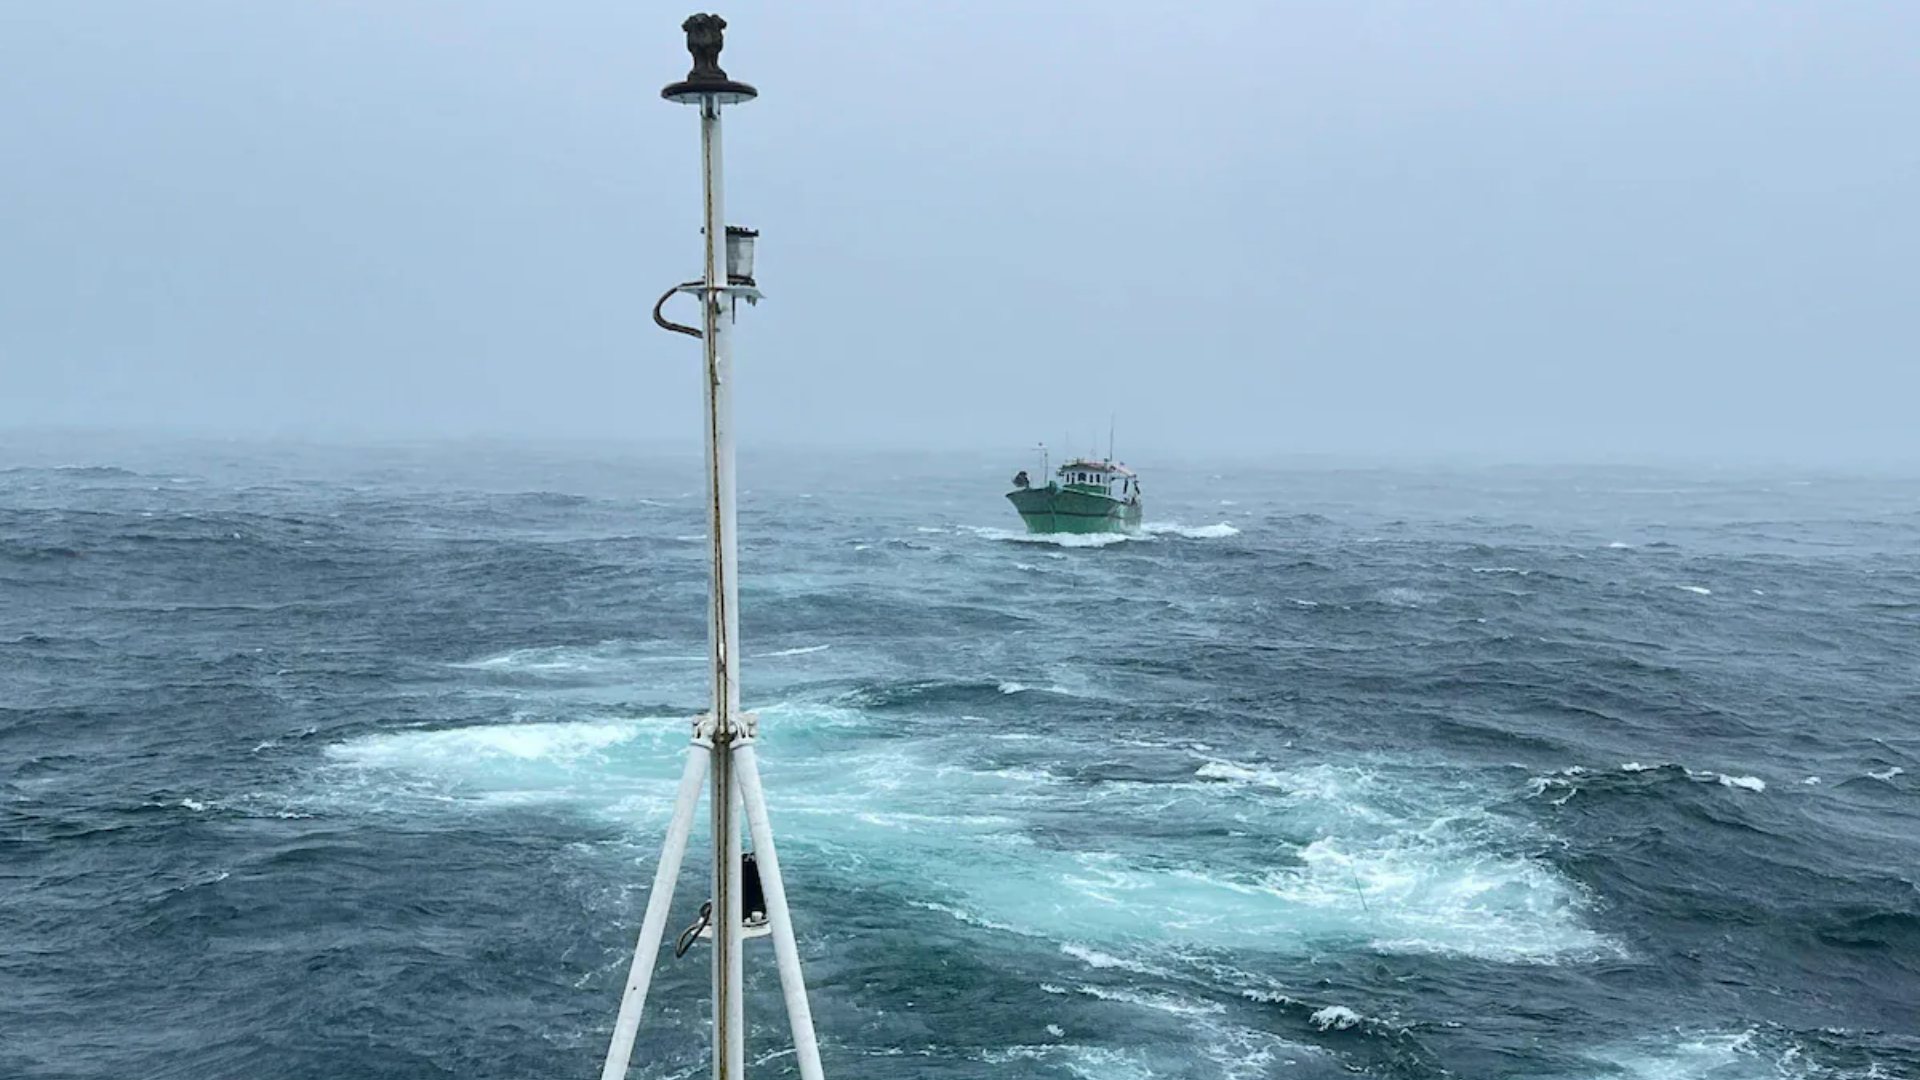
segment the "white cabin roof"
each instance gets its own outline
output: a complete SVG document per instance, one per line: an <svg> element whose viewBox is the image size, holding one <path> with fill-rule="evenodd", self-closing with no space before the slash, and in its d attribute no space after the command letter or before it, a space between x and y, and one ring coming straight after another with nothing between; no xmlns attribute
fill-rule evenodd
<svg viewBox="0 0 1920 1080"><path fill-rule="evenodd" d="M1083 471L1131 477L1137 475L1122 465L1108 461L1097 461L1090 459L1073 459L1059 466L1059 473L1071 471Z"/></svg>

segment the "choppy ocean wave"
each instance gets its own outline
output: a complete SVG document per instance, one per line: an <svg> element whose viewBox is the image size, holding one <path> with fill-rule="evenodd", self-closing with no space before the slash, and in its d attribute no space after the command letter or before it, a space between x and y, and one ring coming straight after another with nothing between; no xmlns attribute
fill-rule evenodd
<svg viewBox="0 0 1920 1080"><path fill-rule="evenodd" d="M881 492L746 460L743 669L830 1074L1180 1077L1834 1078L1920 1076L1919 744L1916 740L1920 528L1910 484L1834 478L1802 488L1725 476L1172 472L1155 489L1179 493L1137 537L1030 538L997 495L939 474ZM458 460L202 462L180 453L0 470L0 1076L590 1075L598 1068L706 675L699 509L696 461L528 461L520 483ZM636 1062L647 1076L701 1074L705 954L663 963ZM750 956L755 1069L790 1075L770 960ZM675 929L702 899L701 867L681 879Z"/></svg>

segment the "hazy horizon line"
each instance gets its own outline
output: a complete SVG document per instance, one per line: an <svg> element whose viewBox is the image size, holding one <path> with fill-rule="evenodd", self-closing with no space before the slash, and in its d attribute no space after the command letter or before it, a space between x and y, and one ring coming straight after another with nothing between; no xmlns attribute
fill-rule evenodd
<svg viewBox="0 0 1920 1080"><path fill-rule="evenodd" d="M1285 447L1163 452L1149 446L1145 454L1118 456L1136 467L1178 468L1206 464L1232 464L1313 469L1546 468L1617 468L1655 470L1865 472L1874 474L1920 472L1920 460L1843 454L1816 458L1727 453L1674 452L1639 454L1564 451L1550 454L1521 454L1489 449L1432 448L1428 449L1316 450ZM493 432L414 434L305 430L268 431L192 431L159 427L49 425L45 426L0 426L0 459L12 453L11 441L60 444L61 451L83 442L158 447L246 447L356 452L457 450L478 448L558 451L584 455L609 454L699 458L704 455L699 439L584 434L572 435ZM1011 465L1023 466L1042 444L1007 447L958 443L828 440L809 442L772 439L740 441L737 453L746 458L785 455L940 457L964 456L982 463L1003 456ZM1046 446L1056 462L1064 458L1056 446Z"/></svg>

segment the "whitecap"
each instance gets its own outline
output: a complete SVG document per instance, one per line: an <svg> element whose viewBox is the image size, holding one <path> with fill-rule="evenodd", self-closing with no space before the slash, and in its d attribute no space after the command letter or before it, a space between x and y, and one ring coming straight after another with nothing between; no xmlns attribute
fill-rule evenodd
<svg viewBox="0 0 1920 1080"><path fill-rule="evenodd" d="M1096 969L1119 969L1141 974L1166 977L1171 974L1168 969L1136 960L1119 957L1078 943L1069 942L1060 945L1060 952Z"/></svg>
<svg viewBox="0 0 1920 1080"><path fill-rule="evenodd" d="M930 901L911 900L910 906L945 914L960 922L997 931L1019 933L1018 929L1010 925L998 922L951 905ZM1043 983L1041 989L1056 993L1066 993L1065 988L1050 988Z"/></svg>
<svg viewBox="0 0 1920 1080"><path fill-rule="evenodd" d="M1309 1018L1322 1032L1333 1030L1346 1030L1361 1024L1363 1019L1358 1013L1346 1007L1336 1005L1322 1008L1312 1013Z"/></svg>
<svg viewBox="0 0 1920 1080"><path fill-rule="evenodd" d="M1334 940L1382 952L1460 955L1498 963L1552 963L1614 951L1610 942L1583 924L1586 902L1578 887L1542 860L1512 853L1513 822L1487 809L1501 793L1435 784L1433 770L1411 774L1329 763L1282 769L1196 751L1195 778L1183 784L1086 783L1057 776L1036 759L956 763L947 740L846 738L874 722L858 710L801 703L762 707L766 781L783 834L807 858L896 887L910 898L980 926L1046 939L1089 966L1156 973L1164 953L1219 949L1305 950ZM656 846L685 755L687 720L673 717L508 724L375 733L326 748L329 805L378 814L400 799L441 812L534 805L568 806L616 823ZM1172 798L1188 801L1220 825L1317 838L1268 870L1215 867L1198 852L1168 861L1129 853L1075 852L1033 842L1030 815L1097 801L1101 813L1142 814ZM778 752L778 740L817 737L824 728L833 730L834 754Z"/></svg>
<svg viewBox="0 0 1920 1080"><path fill-rule="evenodd" d="M1276 787L1280 785L1279 775L1270 770L1255 768L1224 760L1213 760L1205 763L1197 769L1195 775L1205 778L1255 784L1263 786Z"/></svg>
<svg viewBox="0 0 1920 1080"><path fill-rule="evenodd" d="M983 539L1002 542L1052 546L1062 548L1096 548L1149 538L1138 534L1118 533L1094 533L1088 534L1050 533L1036 534L989 527L970 527L966 530Z"/></svg>
<svg viewBox="0 0 1920 1080"><path fill-rule="evenodd" d="M1696 585L1678 585L1677 588L1694 593L1698 595L1712 595L1711 589L1705 587Z"/></svg>
<svg viewBox="0 0 1920 1080"><path fill-rule="evenodd" d="M1081 985L1076 988L1079 993L1099 1000L1133 1005L1187 1017L1218 1015L1226 1010L1221 1004L1122 988Z"/></svg>
<svg viewBox="0 0 1920 1080"><path fill-rule="evenodd" d="M1189 526L1176 522L1149 522L1142 527L1145 532L1155 535L1174 535L1189 539L1219 539L1239 535L1241 530L1228 523L1223 522L1202 526Z"/></svg>
<svg viewBox="0 0 1920 1080"><path fill-rule="evenodd" d="M796 656L817 653L831 648L830 643L817 645L791 648L762 654L767 658Z"/></svg>
<svg viewBox="0 0 1920 1080"><path fill-rule="evenodd" d="M366 766L439 769L490 760L547 761L573 761L637 737L644 729L635 723L550 722L546 723L508 724L372 735L326 748L327 755L336 760Z"/></svg>
<svg viewBox="0 0 1920 1080"><path fill-rule="evenodd" d="M1592 1049L1582 1054L1597 1067L1597 1072L1632 1080L1706 1080L1710 1078L1764 1076L1787 1080L1827 1075L1827 1071L1806 1060L1798 1044L1781 1045L1774 1037L1763 1042L1754 1029L1737 1032L1668 1032L1629 1044L1616 1044Z"/></svg>

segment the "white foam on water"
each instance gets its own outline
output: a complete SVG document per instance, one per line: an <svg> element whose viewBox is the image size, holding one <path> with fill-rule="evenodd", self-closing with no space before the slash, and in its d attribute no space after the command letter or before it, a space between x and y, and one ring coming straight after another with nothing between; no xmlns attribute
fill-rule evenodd
<svg viewBox="0 0 1920 1080"><path fill-rule="evenodd" d="M770 652L762 655L767 658L806 655L821 652L831 648L831 644L821 644L819 645L798 647Z"/></svg>
<svg viewBox="0 0 1920 1080"><path fill-rule="evenodd" d="M1769 1080L1799 1080L1831 1074L1807 1059L1798 1045L1778 1038L1761 1038L1753 1029L1741 1032L1678 1031L1626 1044L1599 1047L1581 1054L1595 1066L1595 1075L1640 1080L1751 1080L1765 1076Z"/></svg>
<svg viewBox="0 0 1920 1080"><path fill-rule="evenodd" d="M1734 775L1711 770L1698 770L1674 764L1646 764L1636 761L1629 761L1619 766L1619 772L1625 774L1657 773L1668 770L1696 782L1717 784L1729 788L1759 793L1765 791L1767 785L1763 779L1752 775ZM1532 777L1529 781L1530 794L1536 798L1551 791L1560 793L1550 801L1557 805L1563 804L1581 790L1584 778L1598 775L1592 770L1576 765L1551 774Z"/></svg>
<svg viewBox="0 0 1920 1080"><path fill-rule="evenodd" d="M1633 549L1636 545L1620 541L1613 541L1606 546L1610 549L1621 550Z"/></svg>
<svg viewBox="0 0 1920 1080"><path fill-rule="evenodd" d="M1363 1020L1360 1014L1346 1007L1334 1005L1322 1008L1312 1013L1308 1019L1323 1032L1334 1030L1345 1030L1358 1026Z"/></svg>
<svg viewBox="0 0 1920 1080"><path fill-rule="evenodd" d="M1689 779L1701 782L1717 783L1726 787L1755 792L1764 792L1766 785L1763 779L1752 776L1734 776L1709 770L1694 770L1688 767L1685 772Z"/></svg>
<svg viewBox="0 0 1920 1080"><path fill-rule="evenodd" d="M1119 969L1150 976L1167 977L1172 974L1167 968L1137 960L1116 956L1079 943L1069 942L1060 946L1060 953L1078 960L1093 969Z"/></svg>
<svg viewBox="0 0 1920 1080"><path fill-rule="evenodd" d="M1366 768L1321 764L1286 770L1216 759L1202 763L1196 775L1247 793L1265 813L1246 819L1254 826L1306 827L1320 835L1297 850L1297 864L1239 877L1192 867L1186 873L1213 894L1202 901L1226 923L1212 928L1227 940L1234 924L1275 918L1309 939L1357 939L1379 951L1458 954L1499 961L1534 963L1617 953L1619 947L1585 926L1586 894L1541 859L1504 851L1511 827L1487 809L1487 797L1465 786L1439 791L1414 789L1404 779Z"/></svg>
<svg viewBox="0 0 1920 1080"><path fill-rule="evenodd" d="M1866 774L1869 778L1885 782L1889 781L1905 772L1900 766L1893 766L1884 770L1878 771L1870 771Z"/></svg>
<svg viewBox="0 0 1920 1080"><path fill-rule="evenodd" d="M876 882L995 934L1010 932L1050 940L1089 966L1161 972L1192 948L1295 953L1342 945L1391 952L1453 954L1501 962L1544 963L1611 952L1611 944L1583 924L1584 895L1543 861L1516 851L1515 824L1487 810L1500 794L1434 781L1435 769L1396 772L1325 763L1293 768L1203 758L1186 784L1067 781L1036 761L964 763L995 741L964 735L909 739L859 711L804 703L776 703L759 708L768 799L789 860ZM332 785L333 804L379 812L434 813L558 805L603 818L652 841L665 824L688 744L686 717L548 721L379 732L329 746L321 780ZM1114 834L1115 851L1068 850L1037 841L1033 815L1124 818L1164 812L1191 816L1195 830L1274 836L1274 860L1265 866L1224 867L1203 844L1184 852L1128 845L1124 828Z"/></svg>
<svg viewBox="0 0 1920 1080"><path fill-rule="evenodd" d="M1472 567L1471 572L1478 574L1489 574L1523 576L1530 576L1532 571L1521 568L1506 566L1498 567Z"/></svg>
<svg viewBox="0 0 1920 1080"><path fill-rule="evenodd" d="M502 759L572 763L585 756L636 737L643 730L638 724L625 722L549 722L417 731L369 736L328 748L329 757L358 764L414 768L434 772L465 771L474 765Z"/></svg>
<svg viewBox="0 0 1920 1080"><path fill-rule="evenodd" d="M1240 535L1241 530L1229 523L1223 522L1201 526L1190 526L1175 522L1147 522L1142 527L1143 531L1151 535L1172 535L1190 539L1219 539Z"/></svg>
<svg viewBox="0 0 1920 1080"><path fill-rule="evenodd" d="M1369 846L1323 839L1304 851L1308 872L1271 874L1266 883L1275 893L1366 940L1377 951L1416 954L1457 954L1498 962L1542 963L1620 954L1618 946L1581 924L1585 895L1541 861L1474 851L1460 846L1391 842Z"/></svg>
<svg viewBox="0 0 1920 1080"><path fill-rule="evenodd" d="M1217 1002L1200 1001L1172 995L1123 988L1081 985L1075 988L1080 994L1100 1000L1131 1005L1185 1017L1194 1017L1220 1015L1225 1012L1225 1007Z"/></svg>
<svg viewBox="0 0 1920 1080"><path fill-rule="evenodd" d="M590 646L548 646L524 648L473 661L454 663L451 667L540 676L565 676L621 673L639 665L657 664L680 665L704 663L706 657L689 655L661 655L648 653L640 643L628 641L604 641Z"/></svg>
<svg viewBox="0 0 1920 1080"><path fill-rule="evenodd" d="M1696 585L1679 585L1678 588L1699 595L1712 595L1712 591L1708 588Z"/></svg>
<svg viewBox="0 0 1920 1080"><path fill-rule="evenodd" d="M688 716L504 723L440 729L412 728L370 734L325 747L324 790L313 798L331 809L343 805L375 812L418 812L423 804L444 808L561 805L649 828L658 828L668 816L689 741ZM764 740L772 726L784 727L783 740L829 734L859 720L847 710L828 707L790 709L776 705L761 711Z"/></svg>
<svg viewBox="0 0 1920 1080"><path fill-rule="evenodd" d="M1143 539L1138 534L1118 533L1091 533L1087 534L1055 533L1036 534L993 527L968 527L968 531L981 538L993 541L1052 546L1062 548L1096 548Z"/></svg>
<svg viewBox="0 0 1920 1080"><path fill-rule="evenodd" d="M1008 924L998 923L952 906L930 901L908 901L911 906L946 914L959 921L967 924L1004 932L1019 933L1018 929ZM1066 993L1064 989L1043 985L1042 989L1049 992Z"/></svg>
<svg viewBox="0 0 1920 1080"><path fill-rule="evenodd" d="M1432 601L1432 595L1418 590L1406 587L1390 587L1379 593L1379 598L1382 602L1399 607L1420 607Z"/></svg>
<svg viewBox="0 0 1920 1080"><path fill-rule="evenodd" d="M1207 761L1197 769L1195 775L1210 779L1237 781L1276 787L1281 785L1280 774L1271 770L1254 768L1223 760Z"/></svg>
<svg viewBox="0 0 1920 1080"><path fill-rule="evenodd" d="M978 1058L983 1064L997 1066L1027 1063L1065 1070L1068 1075L1086 1080L1155 1080L1155 1073L1138 1055L1105 1047L1062 1044L1019 1046L981 1052ZM982 1075L1003 1075L1004 1069L985 1071Z"/></svg>

